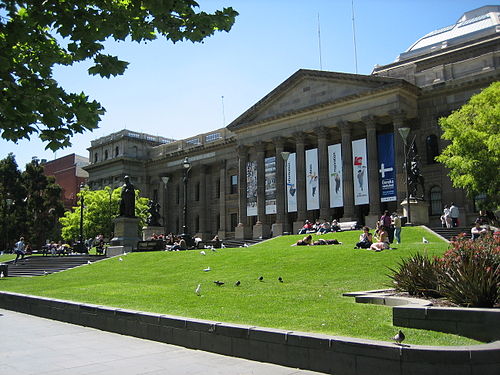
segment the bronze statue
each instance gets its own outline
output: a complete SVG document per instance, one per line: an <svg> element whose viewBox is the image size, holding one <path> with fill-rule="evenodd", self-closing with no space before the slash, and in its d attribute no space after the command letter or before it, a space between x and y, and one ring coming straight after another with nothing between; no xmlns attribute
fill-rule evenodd
<svg viewBox="0 0 500 375"><path fill-rule="evenodd" d="M149 200L148 205L148 212L149 214L147 220L147 225L150 226L161 226L159 221L160 221L161 216L159 212L160 210L160 204L152 200Z"/></svg>
<svg viewBox="0 0 500 375"><path fill-rule="evenodd" d="M413 143L409 151L409 164L407 167L408 179L409 191L409 195L411 198L424 200L425 191L424 184L424 178L421 173L419 165L420 159L418 155L416 150L415 143ZM421 195L418 195L418 189L419 185L421 187L422 193Z"/></svg>
<svg viewBox="0 0 500 375"><path fill-rule="evenodd" d="M126 217L135 217L135 190L134 186L130 181L129 176L125 176L124 179L125 183L122 187L121 194L121 198L119 210L119 216Z"/></svg>

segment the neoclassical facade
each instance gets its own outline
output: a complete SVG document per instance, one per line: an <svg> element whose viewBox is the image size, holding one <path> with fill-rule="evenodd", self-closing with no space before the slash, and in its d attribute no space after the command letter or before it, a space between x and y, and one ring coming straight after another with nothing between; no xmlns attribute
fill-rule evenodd
<svg viewBox="0 0 500 375"><path fill-rule="evenodd" d="M120 186L125 175L129 175L142 194L159 201L163 211L165 232L180 232L183 224L183 207L188 204L187 225L191 233L207 238L217 233L222 237L266 237L296 230L307 219L358 221L371 225L384 209L402 212L401 203L406 196L404 168L405 143L398 129L409 128L407 143L413 142L421 161L421 172L425 179L423 195L426 201L431 225L438 224L443 205L454 201L461 209L462 222L469 223L475 215L475 201L466 198L464 191L453 188L445 168L433 160L446 145L442 140L438 120L464 105L471 96L500 78L500 6L487 6L465 13L455 24L432 32L421 38L391 64L376 67L371 75L364 75L300 69L225 128L178 141L125 130L93 141L90 148L89 183L91 187ZM192 163L188 175L187 196L184 195L185 157Z"/></svg>

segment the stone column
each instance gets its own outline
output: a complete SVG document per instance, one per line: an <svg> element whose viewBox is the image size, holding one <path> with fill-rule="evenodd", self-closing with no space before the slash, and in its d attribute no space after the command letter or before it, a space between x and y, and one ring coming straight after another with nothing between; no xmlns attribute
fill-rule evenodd
<svg viewBox="0 0 500 375"><path fill-rule="evenodd" d="M391 111L390 114L393 120L394 143L395 155L396 180L397 188L397 201L401 202L406 199L406 180L404 168L405 158L405 151L404 142L399 132L399 128L405 127L405 126L409 127L410 126L405 124L405 111ZM411 143L412 136L410 132L407 139L408 145Z"/></svg>
<svg viewBox="0 0 500 375"><path fill-rule="evenodd" d="M296 132L294 136L296 144L296 169L297 191L296 190L297 198L297 221L293 225L293 232L295 233L303 226L305 221L307 218L306 193L305 163L305 139L306 135L302 132Z"/></svg>
<svg viewBox="0 0 500 375"><path fill-rule="evenodd" d="M319 179L320 214L320 219L323 219L329 222L331 214L330 203L329 180L328 157L328 149L327 140L329 132L327 128L321 127L316 129L318 147Z"/></svg>
<svg viewBox="0 0 500 375"><path fill-rule="evenodd" d="M379 218L381 214L379 179L378 149L377 144L376 123L373 116L367 116L362 119L366 126L367 142L368 168L368 178L370 210L369 214L366 218L366 225L373 228L376 222Z"/></svg>
<svg viewBox="0 0 500 375"><path fill-rule="evenodd" d="M284 177L285 169L285 164L281 154L284 150L284 137L277 137L273 139L275 147L276 167L276 204L277 208L276 221L272 226L272 230L273 236L282 235L286 230L287 214L285 211L285 175Z"/></svg>
<svg viewBox="0 0 500 375"><path fill-rule="evenodd" d="M247 208L247 173L246 169L248 160L248 150L247 146L240 145L237 149L238 157L238 179L239 177L238 186L239 195L238 206L239 222L237 227L235 230L235 239L247 239L251 237L251 229L248 225Z"/></svg>
<svg viewBox="0 0 500 375"><path fill-rule="evenodd" d="M354 212L354 197L353 174L352 147L352 132L351 125L343 120L338 123L341 133L341 144L343 168L343 192L344 210L343 221L352 221L356 220Z"/></svg>
<svg viewBox="0 0 500 375"><path fill-rule="evenodd" d="M218 235L220 239L225 239L226 235L226 184L227 179L226 174L226 160L222 160L218 163L219 169L219 177L218 175L219 183L219 215L220 219L218 225Z"/></svg>
<svg viewBox="0 0 500 375"><path fill-rule="evenodd" d="M207 173L208 165L200 165L200 176L199 199L199 205L200 209L199 214L199 231L203 240L208 239L209 231L207 227L208 221L207 219L208 213L207 184Z"/></svg>
<svg viewBox="0 0 500 375"><path fill-rule="evenodd" d="M253 238L268 238L270 235L270 226L267 221L266 210L265 187L265 160L266 144L263 142L258 142L255 146L256 151L257 165L257 222L253 228Z"/></svg>

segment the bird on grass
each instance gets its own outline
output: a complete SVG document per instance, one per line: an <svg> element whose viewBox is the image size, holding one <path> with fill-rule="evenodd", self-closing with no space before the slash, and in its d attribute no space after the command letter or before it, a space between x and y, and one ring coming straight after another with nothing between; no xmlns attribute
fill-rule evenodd
<svg viewBox="0 0 500 375"><path fill-rule="evenodd" d="M395 342L396 344L401 345L401 343L405 340L405 336L403 332L400 329L399 332L392 338Z"/></svg>
<svg viewBox="0 0 500 375"><path fill-rule="evenodd" d="M422 239L423 244L424 243L429 243L429 242L424 236Z"/></svg>
<svg viewBox="0 0 500 375"><path fill-rule="evenodd" d="M89 264L90 266L91 262L89 259L87 263L88 264Z"/></svg>
<svg viewBox="0 0 500 375"><path fill-rule="evenodd" d="M206 253L203 249L202 251L200 251L201 256L202 255L206 255Z"/></svg>
<svg viewBox="0 0 500 375"><path fill-rule="evenodd" d="M279 278L278 276L278 281L281 283L283 283L283 280L281 276Z"/></svg>
<svg viewBox="0 0 500 375"><path fill-rule="evenodd" d="M264 277L263 279L263 276L261 276L257 279L260 281L263 281Z"/></svg>
<svg viewBox="0 0 500 375"><path fill-rule="evenodd" d="M213 282L218 286L221 286L225 284L225 283L218 280Z"/></svg>
<svg viewBox="0 0 500 375"><path fill-rule="evenodd" d="M123 258L121 257L119 257L119 261L123 261Z"/></svg>
<svg viewBox="0 0 500 375"><path fill-rule="evenodd" d="M199 297L201 294L201 284L198 284L197 289L196 287L195 292Z"/></svg>
<svg viewBox="0 0 500 375"><path fill-rule="evenodd" d="M238 280L237 282L236 280L235 286L240 286L241 282Z"/></svg>
<svg viewBox="0 0 500 375"><path fill-rule="evenodd" d="M43 274L44 276L48 275L48 272L44 270Z"/></svg>
<svg viewBox="0 0 500 375"><path fill-rule="evenodd" d="M0 273L0 278L4 278L4 274L2 270Z"/></svg>
<svg viewBox="0 0 500 375"><path fill-rule="evenodd" d="M208 267L202 270L205 272L211 271L211 269L212 268Z"/></svg>

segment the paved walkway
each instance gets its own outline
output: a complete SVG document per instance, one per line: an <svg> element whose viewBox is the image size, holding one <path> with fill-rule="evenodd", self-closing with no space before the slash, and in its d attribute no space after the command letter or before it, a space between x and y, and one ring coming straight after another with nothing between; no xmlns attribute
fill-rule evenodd
<svg viewBox="0 0 500 375"><path fill-rule="evenodd" d="M239 375L253 374L264 375L312 375L318 373L220 355L121 335L0 309L0 375L28 375L32 374L43 375L108 375L112 374L129 375L176 375L180 374L193 375Z"/></svg>

